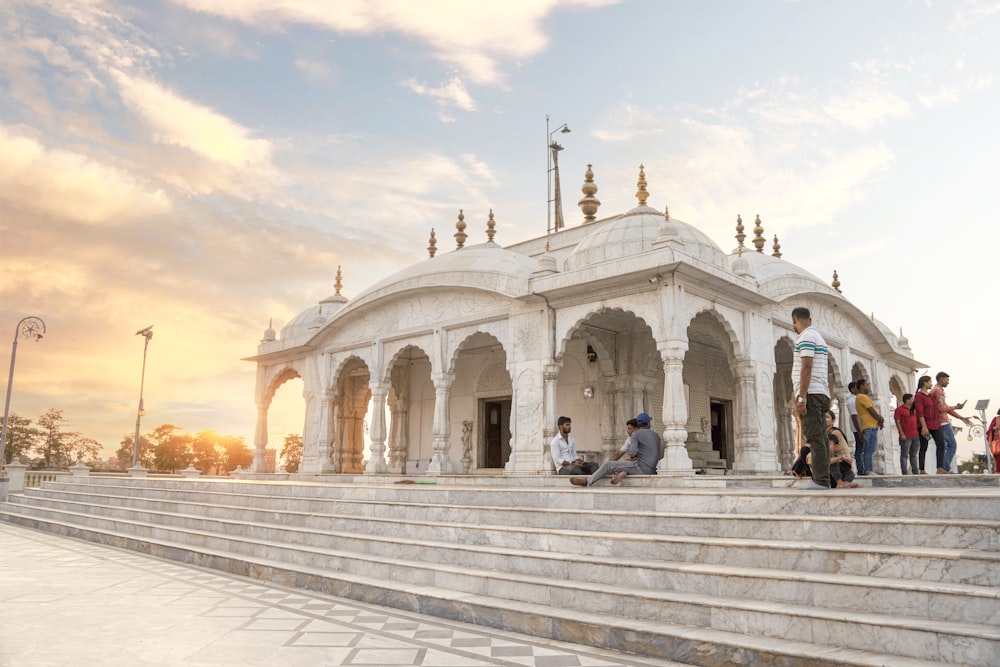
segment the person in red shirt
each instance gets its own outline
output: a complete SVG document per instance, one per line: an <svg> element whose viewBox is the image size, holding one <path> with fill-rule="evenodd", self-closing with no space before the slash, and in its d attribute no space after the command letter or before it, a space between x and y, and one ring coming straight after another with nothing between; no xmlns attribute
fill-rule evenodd
<svg viewBox="0 0 1000 667"><path fill-rule="evenodd" d="M945 474L944 467L945 443L944 436L940 429L941 420L937 401L930 395L932 384L932 378L926 375L920 377L914 403L919 428L919 432L924 439L933 438L935 442L938 473Z"/></svg>
<svg viewBox="0 0 1000 667"><path fill-rule="evenodd" d="M897 428L900 448L900 472L904 475L910 474L915 476L919 472L919 434L917 426L917 418L913 394L903 394L902 404L897 407L894 413L894 419Z"/></svg>

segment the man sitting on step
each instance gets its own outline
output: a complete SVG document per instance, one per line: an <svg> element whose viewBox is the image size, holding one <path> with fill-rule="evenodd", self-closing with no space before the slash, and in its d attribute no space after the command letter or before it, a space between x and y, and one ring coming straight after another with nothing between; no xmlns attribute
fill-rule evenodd
<svg viewBox="0 0 1000 667"><path fill-rule="evenodd" d="M571 483L578 486L590 486L608 474L612 472L611 484L618 485L628 474L656 474L656 467L661 455L661 441L657 433L650 428L651 418L647 413L641 413L636 417L637 429L630 436L629 448L625 456L617 460L613 458L602 464L600 468L588 477L571 477Z"/></svg>
<svg viewBox="0 0 1000 667"><path fill-rule="evenodd" d="M557 423L560 432L550 441L550 452L557 474L564 475L592 474L597 468L596 462L586 461L577 453L575 437L570 433L572 428L571 418L564 416L559 416Z"/></svg>

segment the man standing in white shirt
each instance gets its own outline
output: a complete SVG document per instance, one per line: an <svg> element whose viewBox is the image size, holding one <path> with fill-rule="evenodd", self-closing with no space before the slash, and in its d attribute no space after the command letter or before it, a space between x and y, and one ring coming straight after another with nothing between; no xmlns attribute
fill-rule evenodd
<svg viewBox="0 0 1000 667"><path fill-rule="evenodd" d="M594 473L599 466L596 462L586 462L577 453L575 437L571 434L572 423L570 417L560 416L557 422L559 433L550 441L550 452L557 474L564 475L589 475Z"/></svg>
<svg viewBox="0 0 1000 667"><path fill-rule="evenodd" d="M804 307L796 307L792 312L792 327L798 335L795 345L792 373L793 387L796 399L796 410L800 417L803 438L810 446L812 458L812 481L798 487L808 489L829 489L831 485L829 455L825 425L825 415L830 405L830 395L828 377L828 364L829 352L823 336L812 325L810 311Z"/></svg>

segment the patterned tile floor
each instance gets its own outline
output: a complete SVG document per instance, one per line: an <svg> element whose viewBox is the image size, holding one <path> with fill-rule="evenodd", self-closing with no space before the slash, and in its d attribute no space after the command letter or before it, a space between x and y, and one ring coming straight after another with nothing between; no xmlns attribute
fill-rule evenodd
<svg viewBox="0 0 1000 667"><path fill-rule="evenodd" d="M678 663L655 660L483 628L284 587L15 526L0 523L0 664L4 667L96 666L133 667L172 665L195 666L368 666L476 667L485 666L552 667L678 667Z"/></svg>

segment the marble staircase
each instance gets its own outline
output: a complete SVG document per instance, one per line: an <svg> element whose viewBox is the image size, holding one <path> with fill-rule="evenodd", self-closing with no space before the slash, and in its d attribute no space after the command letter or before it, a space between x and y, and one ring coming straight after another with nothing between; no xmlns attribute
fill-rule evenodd
<svg viewBox="0 0 1000 667"><path fill-rule="evenodd" d="M46 483L0 505L1 520L362 600L520 632L701 665L843 665L1000 664L1000 488L878 488L823 492L760 488L686 489L638 486L575 488L554 477L551 485L472 486L459 483L431 485L104 478L93 477Z"/></svg>

